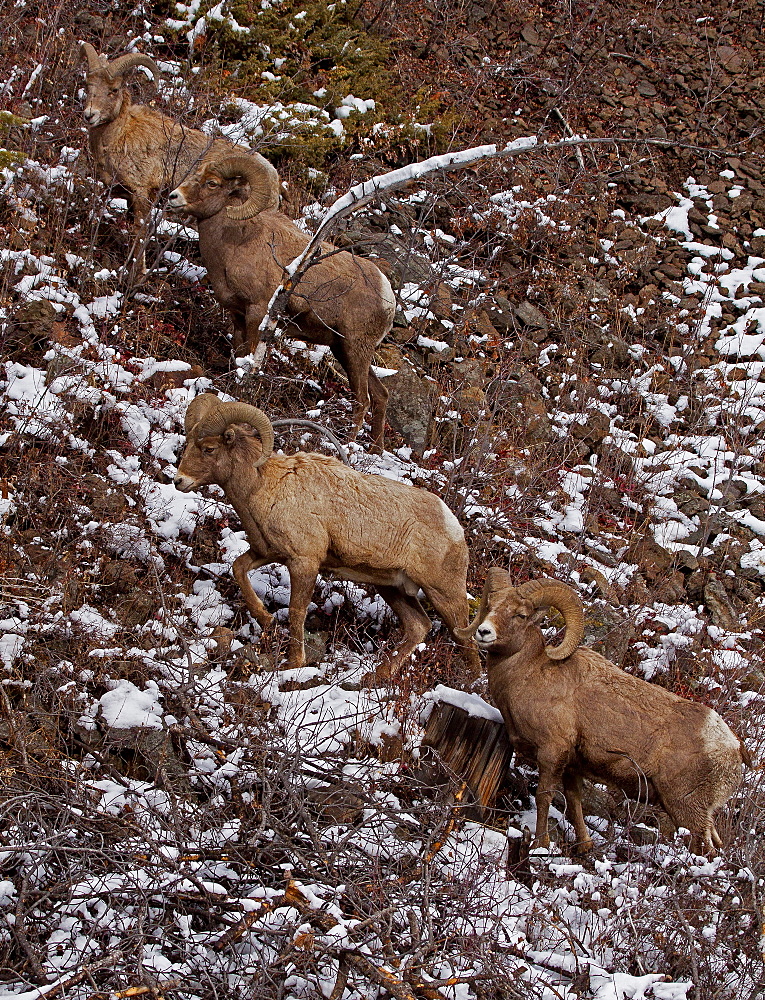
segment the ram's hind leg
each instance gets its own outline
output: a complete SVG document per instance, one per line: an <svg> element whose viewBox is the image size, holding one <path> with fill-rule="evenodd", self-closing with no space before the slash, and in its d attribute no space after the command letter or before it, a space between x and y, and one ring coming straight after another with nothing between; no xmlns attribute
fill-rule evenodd
<svg viewBox="0 0 765 1000"><path fill-rule="evenodd" d="M351 392L354 397L353 414L353 428L351 439L355 439L362 426L370 405L370 372L371 356L348 349L343 339L339 337L330 346L331 352L344 369L348 377Z"/></svg>
<svg viewBox="0 0 765 1000"><path fill-rule="evenodd" d="M243 346L247 348L248 353L255 353L261 339L260 325L265 315L265 311L260 304L248 303L245 308L243 324Z"/></svg>
<svg viewBox="0 0 765 1000"><path fill-rule="evenodd" d="M404 633L402 640L391 653L387 654L377 673L380 679L386 679L399 673L405 661L425 638L431 627L431 622L417 598L395 587L389 586L379 586L377 590L399 619Z"/></svg>
<svg viewBox="0 0 765 1000"><path fill-rule="evenodd" d="M380 379L370 368L368 378L368 386L371 399L371 422L373 446L370 450L374 453L381 453L384 449L384 441L385 419L389 392Z"/></svg>
<svg viewBox="0 0 765 1000"><path fill-rule="evenodd" d="M264 314L263 309L257 309L250 304L240 305L235 305L228 303L227 310L233 329L232 347L235 357L245 357L254 352L260 339L259 326Z"/></svg>

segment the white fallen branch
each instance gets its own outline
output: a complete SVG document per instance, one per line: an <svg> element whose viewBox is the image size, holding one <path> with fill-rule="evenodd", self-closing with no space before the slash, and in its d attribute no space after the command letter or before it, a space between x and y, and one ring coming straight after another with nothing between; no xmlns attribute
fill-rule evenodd
<svg viewBox="0 0 765 1000"><path fill-rule="evenodd" d="M318 228L303 252L284 268L285 278L272 295L265 315L259 326L261 338L250 358L240 360L251 372L261 370L268 342L273 336L292 290L320 252L321 243L338 222L383 194L400 188L415 180L493 159L514 157L532 150L546 152L572 147L578 152L581 145L612 144L641 144L670 145L669 140L644 138L637 139L591 138L574 135L570 138L553 142L539 142L535 136L518 138L500 147L493 143L439 155L373 177L354 186L331 205Z"/></svg>
<svg viewBox="0 0 765 1000"><path fill-rule="evenodd" d="M552 112L558 119L561 123L565 132L569 137L573 137L575 134L565 118L559 108L553 107ZM585 170L585 164L583 155L580 147L576 147L575 153L580 169Z"/></svg>

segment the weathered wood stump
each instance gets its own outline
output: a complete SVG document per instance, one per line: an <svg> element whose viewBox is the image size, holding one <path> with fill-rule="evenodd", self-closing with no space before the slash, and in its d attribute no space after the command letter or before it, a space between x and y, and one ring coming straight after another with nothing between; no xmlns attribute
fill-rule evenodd
<svg viewBox="0 0 765 1000"><path fill-rule="evenodd" d="M482 820L488 819L502 795L515 791L510 773L510 765L513 753L500 713L480 698L439 685L434 692L434 705L427 724L420 751L424 774L439 770L467 784Z"/></svg>

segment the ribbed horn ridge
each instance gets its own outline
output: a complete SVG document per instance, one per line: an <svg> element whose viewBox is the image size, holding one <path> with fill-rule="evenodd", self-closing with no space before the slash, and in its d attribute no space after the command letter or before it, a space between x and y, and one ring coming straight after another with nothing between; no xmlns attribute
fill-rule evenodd
<svg viewBox="0 0 765 1000"><path fill-rule="evenodd" d="M195 425L215 409L220 407L221 401L217 395L210 393L203 393L192 400L189 404L186 411L184 421L184 427L187 437Z"/></svg>
<svg viewBox="0 0 765 1000"><path fill-rule="evenodd" d="M154 60L147 56L139 53L127 53L109 62L107 68L108 72L114 76L123 75L127 72L140 66L148 68L152 74L155 84L159 77L159 69Z"/></svg>
<svg viewBox="0 0 765 1000"><path fill-rule="evenodd" d="M229 218L233 220L245 220L251 218L272 205L271 189L267 175L255 159L247 156L237 156L227 158L214 164L213 169L222 177L228 179L237 176L242 176L248 183L250 187L250 195L244 203L227 207L226 211Z"/></svg>
<svg viewBox="0 0 765 1000"><path fill-rule="evenodd" d="M488 570L478 610L474 618L466 628L454 630L456 635L465 640L472 638L486 614L488 603L488 596L492 591L501 587L506 590L512 590L508 573L497 567L492 567Z"/></svg>
<svg viewBox="0 0 765 1000"><path fill-rule="evenodd" d="M88 72L92 73L105 68L106 60L102 58L92 44L88 42L82 42L80 48L80 55L81 59L86 59L88 64Z"/></svg>
<svg viewBox="0 0 765 1000"><path fill-rule="evenodd" d="M256 431L261 439L262 447L262 453L253 466L257 468L264 464L272 454L274 442L274 432L269 418L263 411L249 404L237 402L230 402L221 404L210 412L197 426L196 435L198 440L206 436L212 436L222 434L232 423L249 423Z"/></svg>
<svg viewBox="0 0 765 1000"><path fill-rule="evenodd" d="M478 610L472 621L464 628L455 628L454 633L460 640L467 641L472 639L475 634L476 630L485 616L487 605L487 595L485 587L481 596Z"/></svg>
<svg viewBox="0 0 765 1000"><path fill-rule="evenodd" d="M564 618L565 630L563 639L558 646L546 646L545 653L551 660L561 660L571 655L581 643L584 636L584 615L582 603L577 593L566 584L550 579L528 581L517 589L517 596L530 601L534 607L552 607L558 610Z"/></svg>

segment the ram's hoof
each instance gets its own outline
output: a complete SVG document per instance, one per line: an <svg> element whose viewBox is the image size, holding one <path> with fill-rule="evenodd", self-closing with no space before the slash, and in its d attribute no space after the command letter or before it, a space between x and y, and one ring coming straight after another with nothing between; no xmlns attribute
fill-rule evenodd
<svg viewBox="0 0 765 1000"><path fill-rule="evenodd" d="M375 670L371 670L362 675L360 682L361 688L366 689L372 689L390 686L391 677L390 670L385 665L381 665Z"/></svg>

